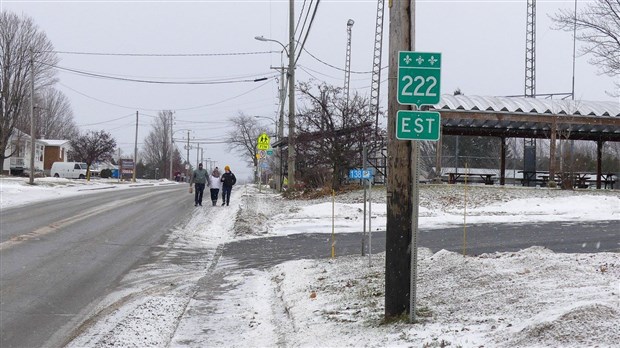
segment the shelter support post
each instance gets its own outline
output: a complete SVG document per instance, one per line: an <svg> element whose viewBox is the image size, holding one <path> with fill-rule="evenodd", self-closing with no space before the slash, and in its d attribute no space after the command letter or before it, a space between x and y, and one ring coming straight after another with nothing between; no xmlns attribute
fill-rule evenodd
<svg viewBox="0 0 620 348"><path fill-rule="evenodd" d="M441 168L442 156L442 137L440 137L438 141L435 142L436 148L436 172L434 180L436 184L441 184L441 174L442 166Z"/></svg>
<svg viewBox="0 0 620 348"><path fill-rule="evenodd" d="M506 159L506 138L501 136L500 141L501 139L500 160L500 185L504 186L505 184L505 179Z"/></svg>
<svg viewBox="0 0 620 348"><path fill-rule="evenodd" d="M556 117L553 117L553 120L551 126L550 143L550 147L549 170L549 180L551 181L555 176L556 149L557 126Z"/></svg>
<svg viewBox="0 0 620 348"><path fill-rule="evenodd" d="M604 141L598 139L597 144L597 168L596 187L597 189L601 189L601 185L602 167L602 153Z"/></svg>

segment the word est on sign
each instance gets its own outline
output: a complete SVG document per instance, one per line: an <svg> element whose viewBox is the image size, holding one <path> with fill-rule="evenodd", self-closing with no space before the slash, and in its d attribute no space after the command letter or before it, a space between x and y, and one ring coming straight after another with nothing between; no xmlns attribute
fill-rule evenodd
<svg viewBox="0 0 620 348"><path fill-rule="evenodd" d="M397 112L396 129L396 138L400 140L416 140L435 141L439 140L440 134L440 116L439 112L413 111L402 110Z"/></svg>

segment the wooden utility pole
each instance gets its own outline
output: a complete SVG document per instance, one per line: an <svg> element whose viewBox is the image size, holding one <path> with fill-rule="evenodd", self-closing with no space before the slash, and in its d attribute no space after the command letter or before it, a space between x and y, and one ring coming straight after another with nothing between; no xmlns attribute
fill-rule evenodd
<svg viewBox="0 0 620 348"><path fill-rule="evenodd" d="M35 163L36 149L35 120L34 113L35 106L34 105L34 80L35 76L34 71L34 51L30 48L30 123L31 121L30 133L31 141L29 165L30 169L29 176L29 184L33 185L34 183Z"/></svg>
<svg viewBox="0 0 620 348"><path fill-rule="evenodd" d="M138 131L138 123L139 113L140 112L136 111L136 123L135 132L134 151L133 171L132 180L132 182L136 183L137 158L137 153L138 149L137 145Z"/></svg>
<svg viewBox="0 0 620 348"><path fill-rule="evenodd" d="M397 102L398 51L413 51L412 35L413 29L411 18L414 2L409 0L397 1L390 0L389 55L388 104L388 126L387 130L388 142L387 210L386 257L385 288L385 318L396 317L408 311L409 307L411 271L412 211L413 207L412 196L412 170L411 155L412 145L410 141L397 141L396 136L396 119L397 111L411 109L407 106L401 105Z"/></svg>

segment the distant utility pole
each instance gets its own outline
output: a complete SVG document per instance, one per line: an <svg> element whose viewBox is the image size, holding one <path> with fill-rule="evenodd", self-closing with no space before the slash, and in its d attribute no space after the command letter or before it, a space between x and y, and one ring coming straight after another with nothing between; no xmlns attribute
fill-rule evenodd
<svg viewBox="0 0 620 348"><path fill-rule="evenodd" d="M137 110L136 113L136 120L135 139L134 154L133 169L133 173L132 182L136 182L136 177L137 159L137 152L138 146L137 148L138 130L138 120L139 114Z"/></svg>
<svg viewBox="0 0 620 348"><path fill-rule="evenodd" d="M172 160L173 154L173 146L174 142L173 137L173 114L174 113L170 112L170 147L169 156L170 154L169 163L169 167L170 165L169 172L169 176L170 180L173 180L173 168L172 170L173 162L173 158ZM165 173L162 173L162 176L165 176Z"/></svg>
<svg viewBox="0 0 620 348"><path fill-rule="evenodd" d="M187 153L186 159L187 163L187 176L189 179L190 175L190 159L189 155L190 145L189 140L190 142L190 130L187 130L187 143L186 147Z"/></svg>
<svg viewBox="0 0 620 348"><path fill-rule="evenodd" d="M34 173L35 169L34 166L35 161L34 161L36 153L35 151L36 143L35 129L34 104L34 66L34 53L32 49L30 49L30 110L30 114L31 128L30 132L31 142L30 167L29 184L34 185Z"/></svg>
<svg viewBox="0 0 620 348"><path fill-rule="evenodd" d="M296 125L295 118L295 50L294 5L294 0L290 0L289 17L289 62L288 66L289 80L289 123L288 146L288 182L289 188L293 188L295 184L295 174L296 152L295 147L296 143L295 134L295 129Z"/></svg>
<svg viewBox="0 0 620 348"><path fill-rule="evenodd" d="M412 213L413 209L412 194L412 183L413 179L411 157L412 146L411 141L397 141L396 136L396 116L398 110L408 110L408 106L400 105L397 101L398 51L414 51L414 29L415 1L390 1L389 52L388 115L388 127L387 131L388 141L387 149L388 153L387 200L385 295L385 318L394 318L408 311L410 298L412 231Z"/></svg>

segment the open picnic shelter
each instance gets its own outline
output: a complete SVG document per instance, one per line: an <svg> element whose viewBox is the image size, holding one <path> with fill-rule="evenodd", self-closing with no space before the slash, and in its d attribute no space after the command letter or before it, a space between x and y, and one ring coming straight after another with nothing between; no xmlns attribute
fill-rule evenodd
<svg viewBox="0 0 620 348"><path fill-rule="evenodd" d="M602 154L604 142L620 142L620 102L598 102L590 101L505 97L470 96L460 95L443 95L439 104L422 108L426 110L439 112L441 116L441 135L487 136L500 138L501 144L499 151L500 161L500 184L505 185L506 169L506 138L550 139L550 160L548 178L556 178L555 167L550 164L555 163L556 141L561 135L563 139L595 141L597 145L597 162L596 187L600 190L602 180L607 184L607 177L612 174L609 180L613 180L613 174L618 175L620 168L615 168L613 173L602 172ZM438 168L441 161L439 153L437 162Z"/></svg>

